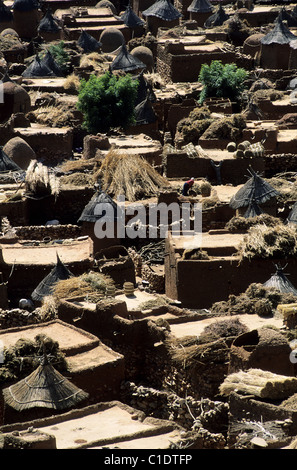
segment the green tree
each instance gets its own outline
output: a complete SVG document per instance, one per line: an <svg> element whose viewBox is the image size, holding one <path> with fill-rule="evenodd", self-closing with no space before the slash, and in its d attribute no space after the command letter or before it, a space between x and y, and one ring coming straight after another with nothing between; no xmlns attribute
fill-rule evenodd
<svg viewBox="0 0 297 470"><path fill-rule="evenodd" d="M70 57L68 53L65 49L64 47L65 45L64 41L61 41L57 44L52 45L49 47L49 51L60 68L65 75L69 72L70 64Z"/></svg>
<svg viewBox="0 0 297 470"><path fill-rule="evenodd" d="M88 81L82 79L80 84L77 107L82 112L84 117L83 126L90 133L105 132L112 128L120 127L124 128L135 122L134 113L134 106L137 94L138 81L132 79L129 74L122 77L115 76L109 71L99 77L91 75Z"/></svg>
<svg viewBox="0 0 297 470"><path fill-rule="evenodd" d="M223 65L220 60L213 60L210 65L204 63L201 68L198 79L204 86L199 99L199 103L202 104L207 97L223 97L228 98L232 101L237 101L245 87L245 80L248 74L245 69L237 67L234 63Z"/></svg>

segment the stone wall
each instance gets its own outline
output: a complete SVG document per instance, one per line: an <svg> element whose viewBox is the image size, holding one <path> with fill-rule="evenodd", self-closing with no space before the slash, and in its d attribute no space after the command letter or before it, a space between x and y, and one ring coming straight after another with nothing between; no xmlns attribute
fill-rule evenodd
<svg viewBox="0 0 297 470"><path fill-rule="evenodd" d="M81 228L80 226L68 224L69 225L52 225L44 226L46 225L36 226L19 226L13 227L17 237L22 240L42 240L49 237L52 240L69 239L73 239L81 236Z"/></svg>

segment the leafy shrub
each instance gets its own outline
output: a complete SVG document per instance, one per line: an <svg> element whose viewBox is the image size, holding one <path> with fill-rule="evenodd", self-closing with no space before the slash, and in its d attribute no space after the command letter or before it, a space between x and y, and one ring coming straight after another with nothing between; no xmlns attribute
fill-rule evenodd
<svg viewBox="0 0 297 470"><path fill-rule="evenodd" d="M62 72L66 75L69 71L70 63L70 57L66 50L64 48L64 41L61 41L57 44L52 45L49 47L49 51L60 68Z"/></svg>
<svg viewBox="0 0 297 470"><path fill-rule="evenodd" d="M87 82L84 78L80 84L77 107L83 113L84 117L83 127L91 133L106 132L111 128L122 127L126 127L135 122L134 113L134 106L137 93L138 81L132 79L129 74L122 77L112 75L109 71L99 77L92 74Z"/></svg>
<svg viewBox="0 0 297 470"><path fill-rule="evenodd" d="M224 66L220 60L213 60L210 65L204 63L201 68L198 79L204 86L198 102L203 103L207 97L223 97L228 98L232 101L237 101L244 88L244 82L247 76L247 72L242 68L237 67L235 64L225 64Z"/></svg>

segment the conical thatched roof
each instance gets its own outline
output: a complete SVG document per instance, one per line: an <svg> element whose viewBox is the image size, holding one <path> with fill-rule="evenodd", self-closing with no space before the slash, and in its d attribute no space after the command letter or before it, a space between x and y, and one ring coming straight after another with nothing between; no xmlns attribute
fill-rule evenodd
<svg viewBox="0 0 297 470"><path fill-rule="evenodd" d="M43 18L41 20L38 27L38 31L51 32L58 32L61 28L58 24L51 12L50 9L48 9L45 14Z"/></svg>
<svg viewBox="0 0 297 470"><path fill-rule="evenodd" d="M102 191L97 191L87 205L85 207L77 223L84 222L89 222L94 223L101 218L105 214L95 214L95 210L96 206L100 207L101 204L103 209L104 205L110 206L113 210L114 218L116 221L118 210L117 205L109 195Z"/></svg>
<svg viewBox="0 0 297 470"><path fill-rule="evenodd" d="M39 4L38 0L14 0L12 7L13 10L25 12L26 11L31 11L39 8Z"/></svg>
<svg viewBox="0 0 297 470"><path fill-rule="evenodd" d="M276 44L287 44L291 41L297 39L297 38L289 29L283 22L278 16L276 23L273 29L261 39L261 43L265 45Z"/></svg>
<svg viewBox="0 0 297 470"><path fill-rule="evenodd" d="M259 206L258 206L253 200L249 205L246 212L245 211L244 217L247 218L255 217L261 215L263 212Z"/></svg>
<svg viewBox="0 0 297 470"><path fill-rule="evenodd" d="M132 29L134 29L143 26L145 23L142 19L137 16L130 5L127 5L125 12L119 17L115 17L121 20L127 26Z"/></svg>
<svg viewBox="0 0 297 470"><path fill-rule="evenodd" d="M73 276L73 275L65 265L61 261L57 254L57 261L56 265L50 272L39 284L33 292L31 298L35 301L42 301L43 298L52 294L53 289L55 285L58 281L68 279Z"/></svg>
<svg viewBox="0 0 297 470"><path fill-rule="evenodd" d="M211 4L209 0L193 0L189 7L188 6L187 11L191 12L200 13L205 13L209 12L210 13L212 12L214 8L212 4Z"/></svg>
<svg viewBox="0 0 297 470"><path fill-rule="evenodd" d="M153 109L152 105L150 101L149 96L147 96L145 100L138 104L135 108L135 116L136 124L145 124L154 123L157 119L156 115Z"/></svg>
<svg viewBox="0 0 297 470"><path fill-rule="evenodd" d="M82 48L85 53L90 53L98 50L102 45L103 44L99 41L98 41L92 36L84 30L83 29L77 43Z"/></svg>
<svg viewBox="0 0 297 470"><path fill-rule="evenodd" d="M223 25L223 23L229 19L229 15L227 14L226 13L221 4L220 3L218 10L205 21L204 26L204 27L209 28Z"/></svg>
<svg viewBox="0 0 297 470"><path fill-rule="evenodd" d="M131 72L137 70L146 68L146 65L142 62L136 57L135 57L129 53L125 44L124 43L121 47L120 51L112 63L111 62L110 69L111 71L116 70L122 70L126 72Z"/></svg>
<svg viewBox="0 0 297 470"><path fill-rule="evenodd" d="M252 202L256 204L263 204L267 201L273 197L277 196L279 193L273 187L257 174L255 172L251 172L253 173L251 177L239 190L230 200L230 208L237 209L241 207L248 207Z"/></svg>
<svg viewBox="0 0 297 470"><path fill-rule="evenodd" d="M0 22L8 22L13 21L13 15L9 7L4 4L2 0L0 0Z"/></svg>
<svg viewBox="0 0 297 470"><path fill-rule="evenodd" d="M1 146L0 148L0 173L4 173L18 171L22 171L20 167L12 160L9 157L3 150Z"/></svg>
<svg viewBox="0 0 297 470"><path fill-rule="evenodd" d="M142 15L145 17L154 16L159 18L165 21L172 21L181 17L182 15L174 6L170 1L171 0L157 0L154 4L144 11L143 10Z"/></svg>
<svg viewBox="0 0 297 470"><path fill-rule="evenodd" d="M297 202L295 202L287 218L286 222L288 223L292 223L297 224Z"/></svg>
<svg viewBox="0 0 297 470"><path fill-rule="evenodd" d="M51 76L52 78L55 74L54 73L44 62L38 55L36 55L33 61L25 70L22 74L22 76L27 78L42 77L46 77Z"/></svg>
<svg viewBox="0 0 297 470"><path fill-rule="evenodd" d="M155 102L156 100L156 96L151 85L148 83L144 76L144 71L143 70L137 75L132 78L138 81L137 96L135 100L135 106L136 106L145 100L148 96L151 102Z"/></svg>
<svg viewBox="0 0 297 470"><path fill-rule="evenodd" d="M49 50L48 50L44 57L42 61L43 64L51 70L56 77L60 77L64 76L64 75L61 69L53 57Z"/></svg>
<svg viewBox="0 0 297 470"><path fill-rule="evenodd" d="M287 26L292 27L297 26L297 19L295 15L289 12L284 8L282 8L279 14L277 19L275 20L275 24L279 18L282 21L286 21L287 25Z"/></svg>
<svg viewBox="0 0 297 470"><path fill-rule="evenodd" d="M26 378L7 388L3 389L3 396L6 404L19 411L36 407L43 408L51 408L57 410L67 409L75 406L84 399L88 398L88 394L74 385L54 368L45 358L42 364L32 373Z"/></svg>
<svg viewBox="0 0 297 470"><path fill-rule="evenodd" d="M288 279L284 273L283 270L285 269L280 266L281 265L276 265L276 271L268 281L267 281L263 284L265 287L274 288L281 292L282 293L291 293L296 296L297 296L297 290L293 285Z"/></svg>

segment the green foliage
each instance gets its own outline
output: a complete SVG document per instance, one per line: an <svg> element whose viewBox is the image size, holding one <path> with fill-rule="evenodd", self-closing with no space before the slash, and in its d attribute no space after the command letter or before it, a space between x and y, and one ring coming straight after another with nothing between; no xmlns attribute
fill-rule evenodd
<svg viewBox="0 0 297 470"><path fill-rule="evenodd" d="M83 113L84 117L83 127L90 133L106 132L112 128L120 127L124 128L135 122L134 111L134 106L137 94L138 81L132 79L129 74L121 77L111 74L109 71L99 77L92 74L87 82L84 78L80 84L77 107Z"/></svg>
<svg viewBox="0 0 297 470"><path fill-rule="evenodd" d="M242 68L237 67L235 64L227 64L223 65L221 61L217 60L213 60L210 65L204 63L201 68L198 79L204 86L199 99L201 105L207 97L223 97L228 98L232 101L237 101L245 87L244 82L247 76L247 72Z"/></svg>
<svg viewBox="0 0 297 470"><path fill-rule="evenodd" d="M52 45L49 47L49 51L58 65L61 69L64 74L67 74L69 71L70 56L64 48L64 41L61 41L57 44Z"/></svg>

